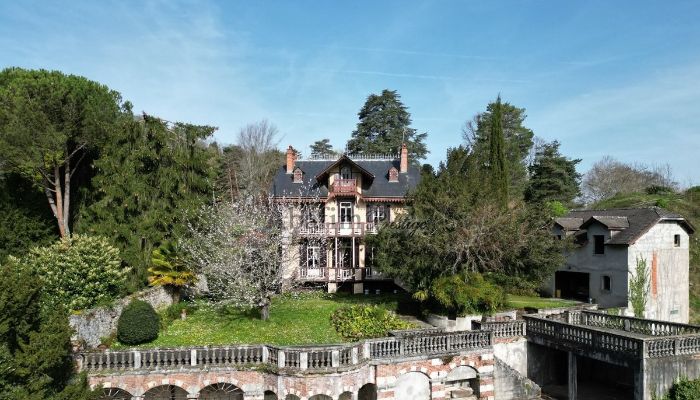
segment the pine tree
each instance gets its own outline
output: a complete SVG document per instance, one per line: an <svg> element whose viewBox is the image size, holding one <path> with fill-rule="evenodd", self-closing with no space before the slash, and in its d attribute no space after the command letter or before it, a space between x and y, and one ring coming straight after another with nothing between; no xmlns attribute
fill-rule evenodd
<svg viewBox="0 0 700 400"><path fill-rule="evenodd" d="M505 146L502 122L502 107L500 94L497 99L496 104L491 114L491 129L489 137L489 160L491 187L497 204L503 209L507 209L508 199L508 174L505 156Z"/></svg>
<svg viewBox="0 0 700 400"><path fill-rule="evenodd" d="M417 133L416 129L410 127L411 123L411 117L407 109L400 100L400 96L396 91L384 90L380 95L373 94L368 97L364 105L358 114L360 120L347 145L348 151L352 153L381 154L398 154L403 142L407 144L410 161L417 161L424 158L428 152L424 141L428 133Z"/></svg>
<svg viewBox="0 0 700 400"><path fill-rule="evenodd" d="M579 185L580 187L581 174L577 173L576 166L581 160L579 159L570 159L560 154L559 149L560 143L555 141L551 143L546 144L537 152L535 162L529 169L531 176L525 191L525 200L529 202L540 202L557 201L563 204L569 204L580 194Z"/></svg>
<svg viewBox="0 0 700 400"><path fill-rule="evenodd" d="M320 140L315 141L310 147L311 153L313 155L332 155L335 153L329 139L325 138Z"/></svg>

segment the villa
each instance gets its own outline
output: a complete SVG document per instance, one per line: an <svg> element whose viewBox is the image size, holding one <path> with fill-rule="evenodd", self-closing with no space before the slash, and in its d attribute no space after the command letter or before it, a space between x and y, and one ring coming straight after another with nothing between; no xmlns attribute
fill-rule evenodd
<svg viewBox="0 0 700 400"><path fill-rule="evenodd" d="M419 167L408 160L408 151L404 143L398 157L342 154L338 156L317 155L306 159L297 159L297 154L291 146L287 149L286 164L279 169L273 181L272 194L275 199L293 204L293 215L285 221L291 227L291 217L300 219L299 240L289 249L290 255L286 271L288 276L294 276L305 282L313 282L325 285L330 293L340 289L360 293L367 289L366 284L373 281L376 287L392 282L373 270L374 251L365 244L366 235L377 234L379 224L394 221L405 209L407 193L416 187L420 179Z"/></svg>

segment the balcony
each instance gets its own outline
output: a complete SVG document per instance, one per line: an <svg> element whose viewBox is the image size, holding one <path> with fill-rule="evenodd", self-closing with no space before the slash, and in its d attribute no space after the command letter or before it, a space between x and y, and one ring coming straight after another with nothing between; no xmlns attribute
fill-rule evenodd
<svg viewBox="0 0 700 400"><path fill-rule="evenodd" d="M357 179L336 179L331 186L331 195L336 197L341 196L355 196L357 193Z"/></svg>
<svg viewBox="0 0 700 400"><path fill-rule="evenodd" d="M333 222L329 223L315 223L311 222L302 225L299 233L303 236L363 236L366 234L376 234L378 231L378 227L376 223L372 222L341 222L337 223Z"/></svg>

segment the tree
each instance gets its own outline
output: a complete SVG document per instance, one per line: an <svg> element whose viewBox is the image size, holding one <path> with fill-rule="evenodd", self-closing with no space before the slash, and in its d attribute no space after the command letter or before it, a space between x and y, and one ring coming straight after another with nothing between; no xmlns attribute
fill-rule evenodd
<svg viewBox="0 0 700 400"><path fill-rule="evenodd" d="M465 272L477 272L511 291L534 292L564 261L562 253L564 241L555 241L551 234L551 216L549 208L539 204L529 205L513 199L505 210L493 202L488 194L479 192L479 186L484 186L477 175L472 175L475 158L467 149L461 147L449 151L446 163L441 164L435 175L425 174L411 197L408 212L392 224L382 227L377 235L367 236L367 246L375 248L375 266L384 273L403 282L414 290L427 290L435 279Z"/></svg>
<svg viewBox="0 0 700 400"><path fill-rule="evenodd" d="M180 302L182 289L195 283L198 280L195 274L183 259L180 254L181 251L174 242L168 241L152 251L151 266L148 270L150 274L148 279L151 286L163 286L171 290L173 298L173 303L176 304Z"/></svg>
<svg viewBox="0 0 700 400"><path fill-rule="evenodd" d="M583 176L582 187L584 200L588 203L594 203L612 197L618 193L642 192L647 188L654 186L661 186L674 189L678 186L674 181L670 166L666 165L652 167L639 163L623 163L609 156L605 156L594 164L588 172Z"/></svg>
<svg viewBox="0 0 700 400"><path fill-rule="evenodd" d="M43 298L41 280L31 269L15 261L0 266L0 398L11 400L54 400L69 399L80 400L95 399L100 395L90 391L84 376L78 378L74 374L70 339L71 333L66 312L60 307L48 309L42 308Z"/></svg>
<svg viewBox="0 0 700 400"><path fill-rule="evenodd" d="M23 259L24 263L34 268L42 282L48 300L53 304L57 304L70 310L79 310L89 308L99 303L113 299L123 294L127 273L126 269L122 267L118 249L114 247L104 238L75 234L70 238L64 238L47 247L35 248Z"/></svg>
<svg viewBox="0 0 700 400"><path fill-rule="evenodd" d="M428 151L424 142L428 133L417 133L416 129L410 127L411 123L411 117L407 109L400 100L400 95L395 91L384 89L380 95L370 94L358 115L360 120L347 145L348 151L352 153L377 154L398 154L401 148L402 143L406 143L410 160L417 161L425 158Z"/></svg>
<svg viewBox="0 0 700 400"><path fill-rule="evenodd" d="M576 165L582 160L578 159L570 159L560 154L559 149L560 143L556 141L541 146L536 155L534 163L528 168L531 176L525 191L525 200L529 202L540 202L557 201L564 204L570 204L580 193L579 187L581 176L576 170Z"/></svg>
<svg viewBox="0 0 700 400"><path fill-rule="evenodd" d="M490 134L492 130L493 114L498 107L501 115L500 119L504 138L504 150L508 173L509 191L511 196L520 195L524 190L527 180L527 162L529 154L534 142L534 132L525 126L526 112L525 108L519 108L507 102L500 102L500 95L497 101L488 104L485 112L477 114L472 120L467 122L463 130L463 136L465 143L476 156L481 164L486 165L490 154Z"/></svg>
<svg viewBox="0 0 700 400"><path fill-rule="evenodd" d="M325 138L314 142L310 147L311 151L311 155L334 155L335 153L329 139Z"/></svg>
<svg viewBox="0 0 700 400"><path fill-rule="evenodd" d="M209 290L215 300L221 304L230 304L257 308L263 320L268 320L272 296L280 292L283 285L294 280L294 276L286 276L285 266L295 261L291 248L298 240L298 229L293 224L295 219L288 215L288 207L270 198L261 196L240 196L232 202L223 202L203 207L196 222L191 222L189 226L191 239L185 243L184 247L193 263L206 277ZM283 224L286 217L288 225Z"/></svg>
<svg viewBox="0 0 700 400"><path fill-rule="evenodd" d="M218 150L207 143L216 128L183 123L173 123L144 114L141 118L126 117L121 120L122 127L106 144L94 164L96 173L92 181L93 190L90 195L90 206L83 210L76 224L77 231L107 237L120 249L123 260L131 267L130 291L137 290L146 284L153 248L169 240L178 241L187 231L185 222L187 213L197 211L202 204L211 203L219 158Z"/></svg>
<svg viewBox="0 0 700 400"><path fill-rule="evenodd" d="M121 111L121 99L118 93L85 78L54 71L9 68L0 72L0 149L7 164L15 171L30 179L45 195L62 237L70 237L71 223L71 194L76 189L70 187L76 173L83 165L83 159L90 156L95 147L113 133Z"/></svg>
<svg viewBox="0 0 700 400"><path fill-rule="evenodd" d="M649 295L649 286L650 282L649 275L649 270L647 266L647 262L645 258L637 257L636 262L635 273L629 278L629 298L635 317L640 318L644 318L644 316Z"/></svg>
<svg viewBox="0 0 700 400"><path fill-rule="evenodd" d="M489 135L489 161L490 179L493 193L497 203L501 208L505 210L508 204L508 172L505 157L505 145L502 124L501 100L499 95L496 102L491 115L491 131Z"/></svg>
<svg viewBox="0 0 700 400"><path fill-rule="evenodd" d="M278 169L284 162L284 155L277 148L279 143L277 139L278 131L275 125L266 120L247 125L238 132L237 144L240 149L240 158L236 160L238 173L237 179L242 191L254 195L268 192L274 175Z"/></svg>

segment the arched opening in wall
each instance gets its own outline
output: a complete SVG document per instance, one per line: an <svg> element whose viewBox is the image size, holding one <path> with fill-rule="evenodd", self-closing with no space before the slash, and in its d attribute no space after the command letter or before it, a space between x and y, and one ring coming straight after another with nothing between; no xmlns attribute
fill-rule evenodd
<svg viewBox="0 0 700 400"><path fill-rule="evenodd" d="M230 383L217 383L204 387L200 392L199 399L204 400L243 400L243 391L238 387ZM266 396L264 400L268 400Z"/></svg>
<svg viewBox="0 0 700 400"><path fill-rule="evenodd" d="M358 400L377 400L377 387L375 384L369 383L364 385L363 385L358 392Z"/></svg>
<svg viewBox="0 0 700 400"><path fill-rule="evenodd" d="M445 379L445 395L449 398L468 398L471 396L479 396L479 391L478 372L474 368L467 366L460 366L451 370Z"/></svg>
<svg viewBox="0 0 700 400"><path fill-rule="evenodd" d="M130 393L122 389L116 388L105 388L101 397L100 396L100 400L131 400L132 396Z"/></svg>
<svg viewBox="0 0 700 400"><path fill-rule="evenodd" d="M309 400L333 400L332 397L322 394L319 394L309 397Z"/></svg>
<svg viewBox="0 0 700 400"><path fill-rule="evenodd" d="M147 391L144 395L144 400L187 400L188 396L187 391L177 386L171 385L164 385L160 386L157 386Z"/></svg>
<svg viewBox="0 0 700 400"><path fill-rule="evenodd" d="M297 396L292 394L287 394L289 395L286 395L284 400L301 400L300 397Z"/></svg>
<svg viewBox="0 0 700 400"><path fill-rule="evenodd" d="M339 396L338 400L352 400L352 396L353 397L351 392L344 392Z"/></svg>
<svg viewBox="0 0 700 400"><path fill-rule="evenodd" d="M396 382L394 397L395 400L431 400L431 387L429 378L425 374L418 372L410 372L399 376Z"/></svg>
<svg viewBox="0 0 700 400"><path fill-rule="evenodd" d="M278 400L278 396L272 391L268 390L264 392L264 400Z"/></svg>

